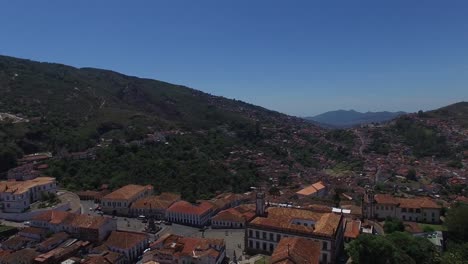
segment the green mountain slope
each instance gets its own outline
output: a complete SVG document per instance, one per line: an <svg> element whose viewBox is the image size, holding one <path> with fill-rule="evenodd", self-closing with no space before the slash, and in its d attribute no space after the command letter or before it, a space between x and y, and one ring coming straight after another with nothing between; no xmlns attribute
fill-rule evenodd
<svg viewBox="0 0 468 264"><path fill-rule="evenodd" d="M159 81L128 76L110 71L87 68L79 69L59 64L43 63L9 57L0 56L0 113L8 113L29 120L29 122L0 121L0 144L5 162L0 165L0 172L14 165L14 159L24 154L49 150L59 157L67 153L91 149L96 150L96 160L80 160L58 159L50 162L49 174L56 177L63 186L72 189L93 189L104 183L109 183L114 187L129 183L151 183L159 190L181 191L186 200L209 196L220 190L245 191L251 186L273 181L286 185L295 184L290 175L305 177L333 164L349 162L350 166L360 166L351 156L352 138L346 138L346 145L334 137L326 136L327 132L298 118L292 117L239 101L211 95L192 89ZM163 134L168 143L133 144L153 133ZM106 147L97 147L105 138L113 142Z"/></svg>

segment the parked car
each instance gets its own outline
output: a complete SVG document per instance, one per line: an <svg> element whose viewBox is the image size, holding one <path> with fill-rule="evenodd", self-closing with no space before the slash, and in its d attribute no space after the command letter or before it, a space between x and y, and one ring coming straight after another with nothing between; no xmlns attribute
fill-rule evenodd
<svg viewBox="0 0 468 264"><path fill-rule="evenodd" d="M143 215L140 215L136 218L139 220L144 220L147 218Z"/></svg>

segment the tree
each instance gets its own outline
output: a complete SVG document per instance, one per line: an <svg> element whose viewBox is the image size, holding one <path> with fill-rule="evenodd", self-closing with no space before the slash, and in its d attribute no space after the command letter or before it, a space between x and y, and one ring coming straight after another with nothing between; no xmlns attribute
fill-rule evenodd
<svg viewBox="0 0 468 264"><path fill-rule="evenodd" d="M280 191L278 187L274 186L269 189L269 194L271 195L278 196L280 195Z"/></svg>
<svg viewBox="0 0 468 264"><path fill-rule="evenodd" d="M354 263L363 264L381 264L392 264L409 263L407 264L425 263L429 264L438 263L439 259L438 251L434 247L431 242L424 238L416 237L404 232L395 232L386 236L379 236L364 234L360 236L349 244L347 250Z"/></svg>
<svg viewBox="0 0 468 264"><path fill-rule="evenodd" d="M17 163L17 161L16 154L11 151L5 150L4 150L0 152L0 172L3 172L15 167L16 167Z"/></svg>
<svg viewBox="0 0 468 264"><path fill-rule="evenodd" d="M409 234L405 232L395 232L387 236L387 237L393 244L412 259L413 259L415 263L434 263L438 261L439 256L437 251L433 244L425 238L421 237L416 237Z"/></svg>
<svg viewBox="0 0 468 264"><path fill-rule="evenodd" d="M443 264L468 264L468 243L463 243L465 244L457 244L451 245L447 251L442 255L441 262Z"/></svg>
<svg viewBox="0 0 468 264"><path fill-rule="evenodd" d="M462 205L456 205L447 212L445 224L448 230L450 238L455 241L459 241L468 242L468 227L467 223L468 215L468 206Z"/></svg>
<svg viewBox="0 0 468 264"><path fill-rule="evenodd" d="M384 226L384 230L386 234L388 234L399 231L404 231L404 226L402 221L396 218L392 218L388 217L385 221Z"/></svg>
<svg viewBox="0 0 468 264"><path fill-rule="evenodd" d="M397 263L394 254L397 250L392 243L382 236L375 236L366 234L362 234L355 240L350 243L347 251L349 255L352 259L353 263L364 264L378 264Z"/></svg>
<svg viewBox="0 0 468 264"><path fill-rule="evenodd" d="M417 181L417 179L416 170L413 168L412 168L408 170L407 177L408 180Z"/></svg>

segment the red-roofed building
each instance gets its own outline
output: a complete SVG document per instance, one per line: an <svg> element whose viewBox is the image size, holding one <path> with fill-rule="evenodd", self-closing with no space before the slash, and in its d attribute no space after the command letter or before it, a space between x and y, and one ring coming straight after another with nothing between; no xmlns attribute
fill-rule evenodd
<svg viewBox="0 0 468 264"><path fill-rule="evenodd" d="M296 195L300 198L311 197L323 197L327 195L327 188L325 184L321 181L320 181L308 186L297 192L296 191Z"/></svg>
<svg viewBox="0 0 468 264"><path fill-rule="evenodd" d="M319 263L321 247L320 249L320 243L316 241L309 240L305 238L291 237L282 238L275 249L272 254L271 261L272 264L317 264Z"/></svg>
<svg viewBox="0 0 468 264"><path fill-rule="evenodd" d="M132 203L140 199L148 196L153 193L153 187L150 185L141 186L143 185L127 185L118 189L102 197L101 202L102 211L107 214L120 215L128 215Z"/></svg>
<svg viewBox="0 0 468 264"><path fill-rule="evenodd" d="M180 200L180 195L172 193L162 193L161 195L153 196L149 196L138 200L132 203L130 210L130 215L135 216L143 215L147 217L151 216L157 219L164 219L166 214L166 210L174 203Z"/></svg>
<svg viewBox="0 0 468 264"><path fill-rule="evenodd" d="M194 226L204 226L209 224L214 208L212 204L208 202L204 201L198 204L194 204L184 201L178 201L169 207L166 212L166 219L169 221L182 224Z"/></svg>
<svg viewBox="0 0 468 264"><path fill-rule="evenodd" d="M344 240L347 242L349 242L355 239L360 235L361 225L361 221L357 220L348 220L346 223L346 225L344 235Z"/></svg>
<svg viewBox="0 0 468 264"><path fill-rule="evenodd" d="M255 205L242 205L219 212L218 214L211 219L211 223L213 228L245 228L247 222L255 217Z"/></svg>
<svg viewBox="0 0 468 264"><path fill-rule="evenodd" d="M60 211L48 211L34 217L31 221L31 226L41 228L45 228L55 233L58 232L64 231L80 239L93 242L98 242L104 240L110 233L112 231L117 229L117 225L116 220L108 217L84 215Z"/></svg>
<svg viewBox="0 0 468 264"><path fill-rule="evenodd" d="M215 264L221 264L225 258L225 242L221 239L213 239L199 238L185 237L169 234L167 234L151 244L151 250L143 255L143 262L146 263L153 261L163 264L171 264L175 263L180 264L194 263Z"/></svg>
<svg viewBox="0 0 468 264"><path fill-rule="evenodd" d="M275 249L282 238L289 237L300 237L316 241L321 244L320 259L321 263L334 263L343 245L344 221L343 215L332 213L321 213L302 209L288 208L270 207L264 216L257 216L247 224L245 239L246 251L250 254L260 253L265 254L271 254Z"/></svg>
<svg viewBox="0 0 468 264"><path fill-rule="evenodd" d="M148 247L149 243L149 236L144 233L135 232L117 231L113 231L109 237L103 245L105 247L110 251L122 254L124 255L129 263L134 263L135 260L142 255L143 251Z"/></svg>
<svg viewBox="0 0 468 264"><path fill-rule="evenodd" d="M441 206L431 199L426 197L404 198L394 197L388 194L377 194L372 197L367 197L363 207L363 214L368 218L384 219L388 217L397 218L403 221L410 221L432 223L440 223L440 218Z"/></svg>

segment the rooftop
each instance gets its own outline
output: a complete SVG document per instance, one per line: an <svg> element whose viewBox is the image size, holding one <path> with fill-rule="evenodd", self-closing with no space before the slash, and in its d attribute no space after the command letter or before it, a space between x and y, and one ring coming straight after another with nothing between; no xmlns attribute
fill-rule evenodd
<svg viewBox="0 0 468 264"><path fill-rule="evenodd" d="M344 237L349 238L355 239L356 238L359 236L361 227L361 221L357 220L346 221L346 226L345 230Z"/></svg>
<svg viewBox="0 0 468 264"><path fill-rule="evenodd" d="M296 193L297 194L307 196L311 195L323 189L325 189L325 184L321 181L319 181L309 186L304 188Z"/></svg>
<svg viewBox="0 0 468 264"><path fill-rule="evenodd" d="M134 202L131 206L131 208L136 209L151 209L149 208L158 209L166 209L170 207L173 203L179 200L180 200L180 195L171 193L163 193L161 194L162 195L145 197Z"/></svg>
<svg viewBox="0 0 468 264"><path fill-rule="evenodd" d="M43 221L48 222L52 224L65 224L79 228L94 229L99 229L103 225L110 221L114 221L111 218L102 216L95 216L79 214L69 213L71 212L55 211L47 211L32 218L32 220L39 221Z"/></svg>
<svg viewBox="0 0 468 264"><path fill-rule="evenodd" d="M291 208L280 208L272 207L268 209L268 213L266 217L255 217L250 223L250 225L266 228L279 229L288 232L300 233L308 235L315 235L331 237L335 235L336 232L340 227L342 216L334 213L322 213L299 209ZM306 226L293 223L293 220L306 220L315 222L315 226Z"/></svg>
<svg viewBox="0 0 468 264"><path fill-rule="evenodd" d="M168 208L168 211L172 212L176 212L180 213L189 214L201 215L212 209L213 209L213 205L211 203L204 201L198 204L194 204L184 201L179 201L177 202L176 202Z"/></svg>
<svg viewBox="0 0 468 264"><path fill-rule="evenodd" d="M103 197L104 200L128 200L132 198L140 193L145 191L147 190L151 190L154 188L150 185L146 185L144 186L140 185L136 185L130 184L132 185L127 185L116 190L110 193Z"/></svg>
<svg viewBox="0 0 468 264"><path fill-rule="evenodd" d="M55 178L51 177L37 177L37 178L29 180L21 181L4 181L0 182L0 192L7 192L13 194L21 194L26 192L30 189L37 186L42 186L42 185L55 183Z"/></svg>
<svg viewBox="0 0 468 264"><path fill-rule="evenodd" d="M320 243L315 241L310 240L303 238L284 237L280 241L272 254L271 263L276 264L280 263L284 263L299 264L299 263L318 264L321 250Z"/></svg>
<svg viewBox="0 0 468 264"><path fill-rule="evenodd" d="M135 247L138 244L147 240L148 239L148 235L143 233L134 232L118 231L112 231L112 232L108 238L105 243L106 246L123 249L127 249Z"/></svg>
<svg viewBox="0 0 468 264"><path fill-rule="evenodd" d="M435 209L442 208L433 200L425 197L405 198L393 197L392 195L386 194L375 194L374 198L378 204L387 204L396 205L403 208L437 208Z"/></svg>

